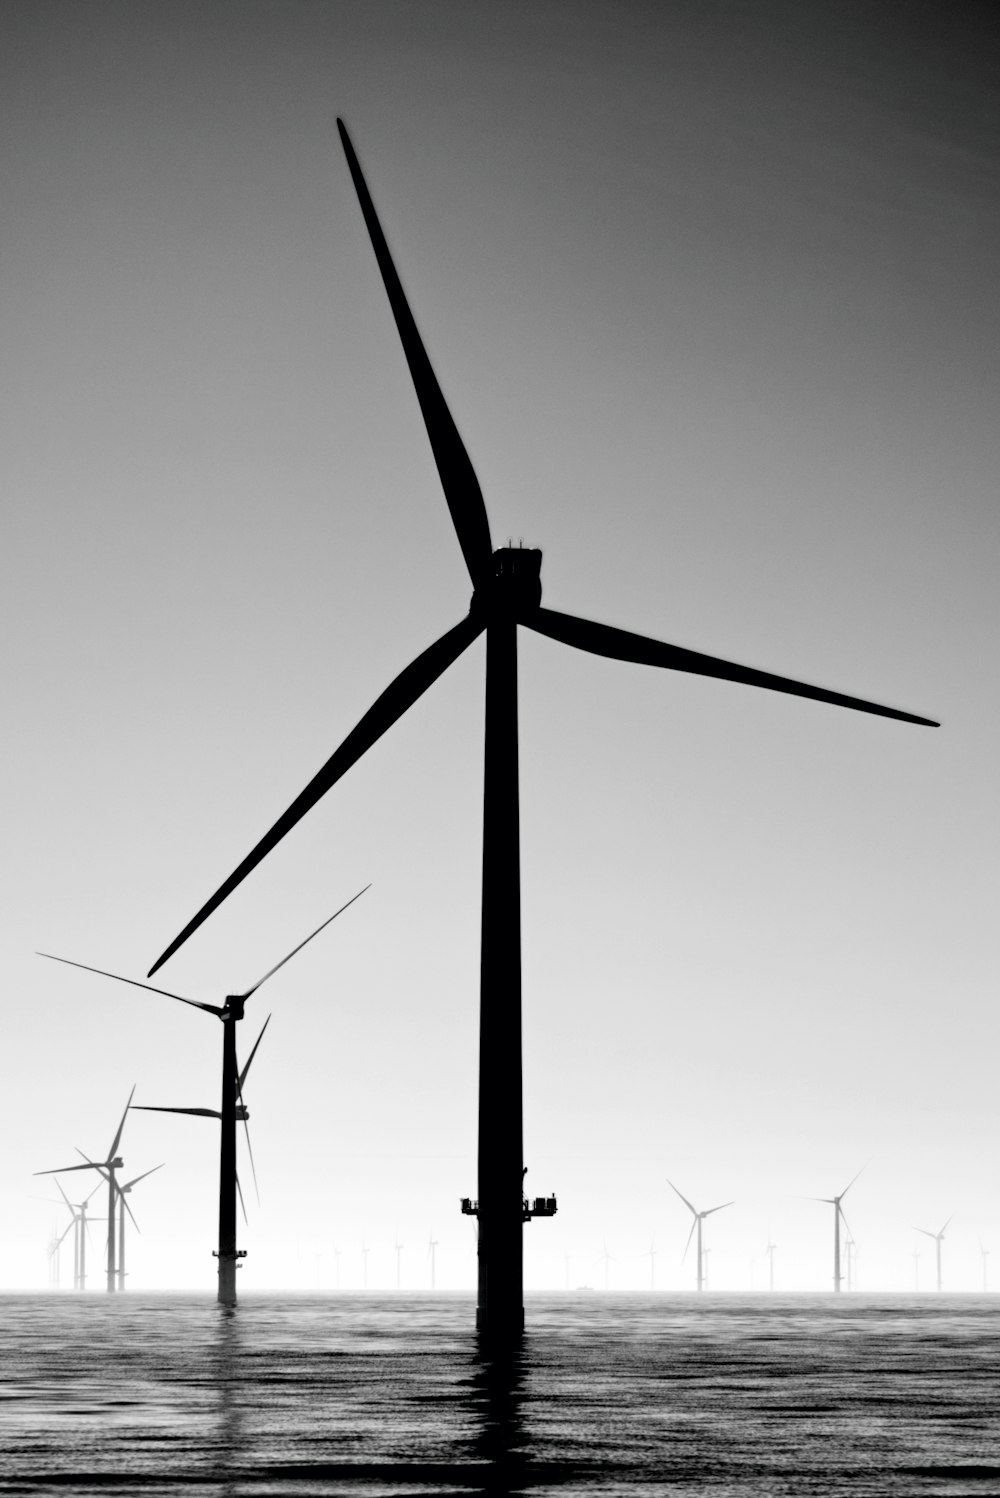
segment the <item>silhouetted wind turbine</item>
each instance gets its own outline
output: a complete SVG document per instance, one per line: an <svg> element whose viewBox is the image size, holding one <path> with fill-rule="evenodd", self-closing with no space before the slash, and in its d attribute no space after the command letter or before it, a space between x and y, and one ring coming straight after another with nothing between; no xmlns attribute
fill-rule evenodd
<svg viewBox="0 0 1000 1498"><path fill-rule="evenodd" d="M609 1291L609 1266L611 1262L617 1262L615 1258L609 1253L606 1240L603 1240L603 1252L596 1262L604 1264L604 1287L605 1291Z"/></svg>
<svg viewBox="0 0 1000 1498"><path fill-rule="evenodd" d="M220 1178L219 1199L218 1298L221 1303L234 1304L236 1300L236 1271L238 1262L246 1253L237 1248L237 1195L239 1191L236 1154L237 1121L246 1122L246 1111L242 1101L242 1081L266 1027L266 1021L243 1072L237 1069L235 1024L243 1019L245 1003L254 993L369 888L369 884L336 911L243 994L227 995L222 1007L190 999L120 975L45 953L39 955L166 996L213 1015L223 1022L223 1049L221 1103L219 1111L199 1109L155 1109L150 1111L186 1112L220 1118ZM113 1217L109 1217L109 1232L113 1241Z"/></svg>
<svg viewBox="0 0 1000 1498"><path fill-rule="evenodd" d="M936 1260L936 1288L939 1293L942 1289L942 1245L947 1227L952 1219L953 1213L942 1227L938 1234L921 1228L916 1228L917 1231L935 1240Z"/></svg>
<svg viewBox="0 0 1000 1498"><path fill-rule="evenodd" d="M842 1288L840 1224L842 1220L850 1235L850 1230L841 1205L843 1199L866 1167L864 1165L841 1193L833 1198L811 1198L812 1200L834 1205L834 1291L840 1293Z"/></svg>
<svg viewBox="0 0 1000 1498"><path fill-rule="evenodd" d="M429 1241L430 1275L431 1283L430 1287L432 1291L436 1289L436 1268L435 1255L438 1241L433 1239L433 1230L432 1228Z"/></svg>
<svg viewBox="0 0 1000 1498"><path fill-rule="evenodd" d="M982 1244L981 1239L979 1245L980 1249L982 1270L982 1288L984 1292L988 1292L988 1268L987 1261L991 1251Z"/></svg>
<svg viewBox="0 0 1000 1498"><path fill-rule="evenodd" d="M705 1288L705 1257L703 1246L702 1224L706 1217L733 1204L731 1201L704 1211L698 1211L667 1177L667 1182L693 1215L692 1224L682 1257L683 1264L693 1236L697 1233L697 1268L696 1285L699 1292Z"/></svg>
<svg viewBox="0 0 1000 1498"><path fill-rule="evenodd" d="M768 1242L765 1250L765 1254L769 1261L769 1290L774 1291L774 1254L778 1246L770 1241L770 1236L768 1233Z"/></svg>
<svg viewBox="0 0 1000 1498"><path fill-rule="evenodd" d="M124 1184L114 1182L114 1186L118 1199L117 1275L117 1289L119 1293L124 1292L126 1275L125 1260L125 1212L127 1211L137 1231L140 1231L133 1213L126 1200L126 1196L138 1182L163 1167L161 1163ZM108 1174L101 1166L95 1166L104 1180L109 1180Z"/></svg>
<svg viewBox="0 0 1000 1498"><path fill-rule="evenodd" d="M108 1184L108 1222L106 1288L109 1293L114 1293L116 1288L116 1240L115 1223L116 1189L115 1171L123 1165L123 1160L117 1153L126 1119L135 1089L134 1084L106 1160L92 1162L85 1157L86 1163L42 1172L35 1172L36 1175L67 1173L71 1171L98 1169Z"/></svg>
<svg viewBox="0 0 1000 1498"><path fill-rule="evenodd" d="M396 1285L397 1291L401 1286L401 1255L403 1246L399 1241L397 1232L394 1242L394 1250L396 1261Z"/></svg>
<svg viewBox="0 0 1000 1498"><path fill-rule="evenodd" d="M489 1335L518 1336L523 1323L523 1266L520 895L517 698L517 624L576 648L611 659L720 678L929 726L932 720L541 607L540 550L509 547L494 550L480 485L437 381L402 288L356 156L343 122L337 121L344 151L411 375L453 523L474 590L468 615L418 656L391 683L304 790L155 962L148 976L159 968L336 782L484 630L487 638L480 1030L478 1202L463 1198L464 1210L479 1217L478 1326Z"/></svg>

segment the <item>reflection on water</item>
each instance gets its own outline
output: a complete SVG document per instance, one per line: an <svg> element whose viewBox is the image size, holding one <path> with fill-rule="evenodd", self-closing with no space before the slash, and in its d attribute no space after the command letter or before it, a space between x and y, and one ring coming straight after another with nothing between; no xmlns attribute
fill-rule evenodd
<svg viewBox="0 0 1000 1498"><path fill-rule="evenodd" d="M463 1297L249 1297L231 1311L205 1297L61 1295L0 1297L0 1397L3 1401L0 1493L137 1492L247 1498L292 1494L606 1494L857 1495L1000 1493L1000 1434L994 1411L1000 1364L1000 1297L878 1298L874 1297L568 1296L532 1300L523 1348L507 1358L490 1357L476 1342L471 1301Z"/></svg>
<svg viewBox="0 0 1000 1498"><path fill-rule="evenodd" d="M525 1369L523 1350L498 1357L479 1347L475 1356L468 1394L469 1428L473 1432L471 1447L475 1459L484 1464L481 1491L488 1494L501 1494L521 1491L526 1482L528 1461L527 1439L522 1418Z"/></svg>
<svg viewBox="0 0 1000 1498"><path fill-rule="evenodd" d="M239 1307L217 1306L216 1313L218 1320L212 1381L217 1391L218 1409L215 1468L221 1480L219 1492L227 1498L238 1498L240 1476L244 1465L243 1409L239 1389L241 1370L246 1370L240 1331Z"/></svg>

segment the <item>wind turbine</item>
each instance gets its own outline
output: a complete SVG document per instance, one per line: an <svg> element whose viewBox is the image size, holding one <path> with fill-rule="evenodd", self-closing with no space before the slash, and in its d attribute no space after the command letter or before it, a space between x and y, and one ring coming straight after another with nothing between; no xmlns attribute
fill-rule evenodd
<svg viewBox="0 0 1000 1498"><path fill-rule="evenodd" d="M341 1286L340 1271L340 1262L342 1251L340 1248L335 1246L333 1250L335 1261L335 1288L339 1291Z"/></svg>
<svg viewBox="0 0 1000 1498"><path fill-rule="evenodd" d="M397 1231L394 1241L394 1251L396 1259L396 1285L397 1291L401 1286L401 1255L403 1246L399 1241Z"/></svg>
<svg viewBox="0 0 1000 1498"><path fill-rule="evenodd" d="M126 1200L127 1195L137 1183L162 1167L161 1163L124 1184L114 1182L114 1186L118 1199L118 1240L117 1263L117 1292L122 1293L125 1289L126 1270L125 1265L125 1216L126 1210L138 1232L138 1225ZM104 1180L108 1180L108 1174L101 1166L95 1166Z"/></svg>
<svg viewBox="0 0 1000 1498"><path fill-rule="evenodd" d="M942 1245L947 1227L950 1223L954 1214L951 1215L937 1234L921 1228L916 1228L917 1231L935 1240L936 1262L936 1288L939 1293L942 1289Z"/></svg>
<svg viewBox="0 0 1000 1498"><path fill-rule="evenodd" d="M433 1228L429 1241L429 1246L431 1290L434 1291L436 1287L436 1267L435 1252L439 1242L433 1238Z"/></svg>
<svg viewBox="0 0 1000 1498"><path fill-rule="evenodd" d="M86 1164L33 1173L37 1175L67 1173L71 1171L97 1169L108 1184L108 1226L106 1287L108 1294L116 1291L116 1235L115 1226L116 1184L115 1171L123 1165L123 1159L117 1154L125 1122L135 1089L134 1085L108 1153L108 1158L99 1162L90 1161L85 1156Z"/></svg>
<svg viewBox="0 0 1000 1498"><path fill-rule="evenodd" d="M844 1197L867 1166L863 1166L852 1179L840 1194L832 1198L812 1198L812 1200L834 1205L834 1291L840 1293L842 1288L840 1224L842 1220L850 1238L850 1230L841 1204Z"/></svg>
<svg viewBox="0 0 1000 1498"><path fill-rule="evenodd" d="M655 1247L655 1234L651 1239L650 1249L642 1256L650 1258L650 1287L651 1291L655 1291L655 1259L657 1255L657 1251Z"/></svg>
<svg viewBox="0 0 1000 1498"><path fill-rule="evenodd" d="M480 1220L477 1326L490 1335L517 1337L523 1325L523 1285L521 975L517 685L517 625L584 651L621 661L720 678L928 726L932 720L541 607L541 550L509 546L494 550L481 488L436 378L410 310L347 131L338 120L344 151L409 369L453 523L473 587L469 614L418 655L391 683L304 790L153 964L151 977L335 783L399 719L483 631L486 635L486 678L479 1093L478 1200L464 1199L463 1209Z"/></svg>
<svg viewBox="0 0 1000 1498"><path fill-rule="evenodd" d="M777 1245L770 1241L770 1236L768 1233L768 1242L765 1250L765 1254L769 1261L769 1291L774 1291L774 1255Z"/></svg>
<svg viewBox="0 0 1000 1498"><path fill-rule="evenodd" d="M227 995L222 1007L194 1000L112 973L46 953L39 955L166 996L217 1017L223 1023L223 1046L221 1103L219 1112L201 1109L182 1110L171 1108L151 1111L187 1112L220 1118L219 1247L215 1255L218 1259L218 1301L224 1304L236 1304L236 1271L238 1262L246 1253L237 1248L237 1197L238 1189L236 1150L237 1121L247 1122L241 1093L242 1081L266 1027L266 1021L242 1074L237 1069L235 1024L243 1019L245 1002L273 975L366 891L368 885L336 911L243 994ZM109 1239L113 1243L113 1212L109 1208ZM106 1170L109 1162L100 1162Z"/></svg>
<svg viewBox="0 0 1000 1498"><path fill-rule="evenodd" d="M982 1288L984 1292L988 1292L988 1268L987 1261L991 1251L983 1245L981 1239L979 1245L980 1249L982 1270Z"/></svg>
<svg viewBox="0 0 1000 1498"><path fill-rule="evenodd" d="M731 1201L704 1211L698 1211L667 1177L667 1182L693 1215L692 1224L682 1257L683 1264L693 1236L697 1233L697 1268L696 1285L699 1292L704 1291L706 1276L702 1226L706 1217L733 1204Z"/></svg>
<svg viewBox="0 0 1000 1498"><path fill-rule="evenodd" d="M609 1254L606 1238L603 1241L603 1252L596 1262L603 1263L604 1269L604 1288L606 1292L609 1290L609 1266L611 1262L618 1262L613 1256Z"/></svg>
<svg viewBox="0 0 1000 1498"><path fill-rule="evenodd" d="M919 1292L919 1262L921 1255L918 1250L909 1251L909 1256L914 1260L914 1290Z"/></svg>
<svg viewBox="0 0 1000 1498"><path fill-rule="evenodd" d="M87 1204L100 1188L98 1183L81 1203L72 1204L57 1176L55 1184L71 1214L71 1226L74 1231L74 1257L73 1290L82 1290L86 1288L86 1237L89 1230L87 1224ZM68 1228L61 1237L60 1244L69 1232Z"/></svg>

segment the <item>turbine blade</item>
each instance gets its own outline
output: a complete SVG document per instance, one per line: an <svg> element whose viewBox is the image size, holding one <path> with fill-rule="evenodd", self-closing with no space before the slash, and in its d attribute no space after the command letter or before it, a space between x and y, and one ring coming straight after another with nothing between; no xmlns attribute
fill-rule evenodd
<svg viewBox="0 0 1000 1498"><path fill-rule="evenodd" d="M248 1225L248 1219L238 1174L237 1173L235 1178L238 1196L243 1214L245 1224Z"/></svg>
<svg viewBox="0 0 1000 1498"><path fill-rule="evenodd" d="M336 911L273 967L252 987L241 996L245 999L249 997L317 935L371 887L371 882Z"/></svg>
<svg viewBox="0 0 1000 1498"><path fill-rule="evenodd" d="M143 1179L154 1173L163 1167L163 1162L160 1165L156 1166L127 1182L120 1188L123 1193L128 1191L136 1184Z"/></svg>
<svg viewBox="0 0 1000 1498"><path fill-rule="evenodd" d="M201 1108L186 1108L146 1105L134 1105L133 1111L157 1111L203 1117L221 1119L221 1113L217 1110Z"/></svg>
<svg viewBox="0 0 1000 1498"><path fill-rule="evenodd" d="M841 1199L845 1196L859 1177L867 1168L868 1162L866 1162L851 1180L841 1193L839 1198Z"/></svg>
<svg viewBox="0 0 1000 1498"><path fill-rule="evenodd" d="M420 697L485 627L485 618L470 615L442 636L405 668L382 694L313 779L237 868L212 896L151 967L149 977L171 956L316 803L408 708Z"/></svg>
<svg viewBox="0 0 1000 1498"><path fill-rule="evenodd" d="M841 1205L840 1210L840 1217L847 1231L848 1237L850 1241L854 1242L853 1232L850 1228L848 1221Z"/></svg>
<svg viewBox="0 0 1000 1498"><path fill-rule="evenodd" d="M119 1188L119 1195L123 1205L137 1232L141 1232L138 1225L131 1208L123 1191Z"/></svg>
<svg viewBox="0 0 1000 1498"><path fill-rule="evenodd" d="M239 1072L237 1086L242 1101L242 1087L245 1082L248 1073L253 1060L270 1020L271 1016L269 1013L252 1049L249 1057L241 1072Z"/></svg>
<svg viewBox="0 0 1000 1498"><path fill-rule="evenodd" d="M704 1218L731 1205L735 1204L733 1200L707 1210L701 1214Z"/></svg>
<svg viewBox="0 0 1000 1498"><path fill-rule="evenodd" d="M937 722L902 711L655 640L623 630L539 607L528 612L518 621L531 629L579 649L610 658L742 683L926 726L940 726Z"/></svg>
<svg viewBox="0 0 1000 1498"><path fill-rule="evenodd" d="M92 1198L100 1189L100 1184L98 1184L93 1189L84 1200L84 1202L80 1205L86 1206Z"/></svg>
<svg viewBox="0 0 1000 1498"><path fill-rule="evenodd" d="M101 975L166 996L221 1017L223 1011L221 1007L194 1001L150 985L70 960L42 952L36 952L37 955Z"/></svg>
<svg viewBox="0 0 1000 1498"><path fill-rule="evenodd" d="M682 1201L695 1216L697 1216L696 1210L688 1200L670 1180L666 1178L668 1183Z"/></svg>
<svg viewBox="0 0 1000 1498"><path fill-rule="evenodd" d="M482 492L470 460L441 391L409 307L352 144L342 120L336 121L345 155L406 358L453 523L474 587L488 578L492 563L492 544Z"/></svg>
<svg viewBox="0 0 1000 1498"><path fill-rule="evenodd" d="M692 1239L694 1235L697 1222L697 1217L696 1215L692 1222L688 1238L686 1242L681 1261L682 1265L685 1262L687 1253Z"/></svg>
<svg viewBox="0 0 1000 1498"><path fill-rule="evenodd" d="M243 1075L237 1075L237 1094L239 1103L244 1115L243 1120L246 1138L248 1152L258 1205L260 1205L259 1189L256 1175L255 1166L249 1132L247 1116L247 1112L243 1098L242 1089L242 1085ZM246 1068L249 1069L249 1061Z"/></svg>
<svg viewBox="0 0 1000 1498"><path fill-rule="evenodd" d="M927 1230L915 1226L913 1230L917 1231L926 1236L936 1239L937 1235Z"/></svg>
<svg viewBox="0 0 1000 1498"><path fill-rule="evenodd" d="M73 1205L61 1185L57 1179L55 1183L65 1203L70 1210L74 1211Z"/></svg>
<svg viewBox="0 0 1000 1498"><path fill-rule="evenodd" d="M124 1126L135 1089L134 1083L127 1103L111 1147L107 1157L108 1161L112 1160L115 1156L120 1142Z"/></svg>
<svg viewBox="0 0 1000 1498"><path fill-rule="evenodd" d="M68 1235L72 1231L76 1224L76 1218L74 1216L61 1236L57 1241L55 1247L58 1248Z"/></svg>
<svg viewBox="0 0 1000 1498"><path fill-rule="evenodd" d="M105 1164L93 1161L82 1151L77 1148L77 1151L87 1163L87 1165L97 1170L102 1179L108 1184L111 1178Z"/></svg>
<svg viewBox="0 0 1000 1498"><path fill-rule="evenodd" d="M101 1168L92 1164L85 1164L83 1165L75 1165L37 1172L32 1173L36 1176L48 1174L54 1174L67 1173L74 1171Z"/></svg>
<svg viewBox="0 0 1000 1498"><path fill-rule="evenodd" d="M946 1221L939 1233L939 1237L943 1238L946 1230L948 1226L953 1218L954 1214L952 1214Z"/></svg>

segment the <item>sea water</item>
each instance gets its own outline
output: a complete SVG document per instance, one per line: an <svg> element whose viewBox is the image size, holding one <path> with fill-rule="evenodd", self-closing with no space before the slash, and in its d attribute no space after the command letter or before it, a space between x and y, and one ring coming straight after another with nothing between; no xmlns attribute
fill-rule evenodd
<svg viewBox="0 0 1000 1498"><path fill-rule="evenodd" d="M1000 1297L570 1295L529 1298L523 1348L507 1359L486 1359L476 1343L473 1302L467 1296L247 1295L235 1311L222 1310L206 1296L63 1294L0 1296L0 1493L263 1495L590 1494L773 1495L1000 1494Z"/></svg>

